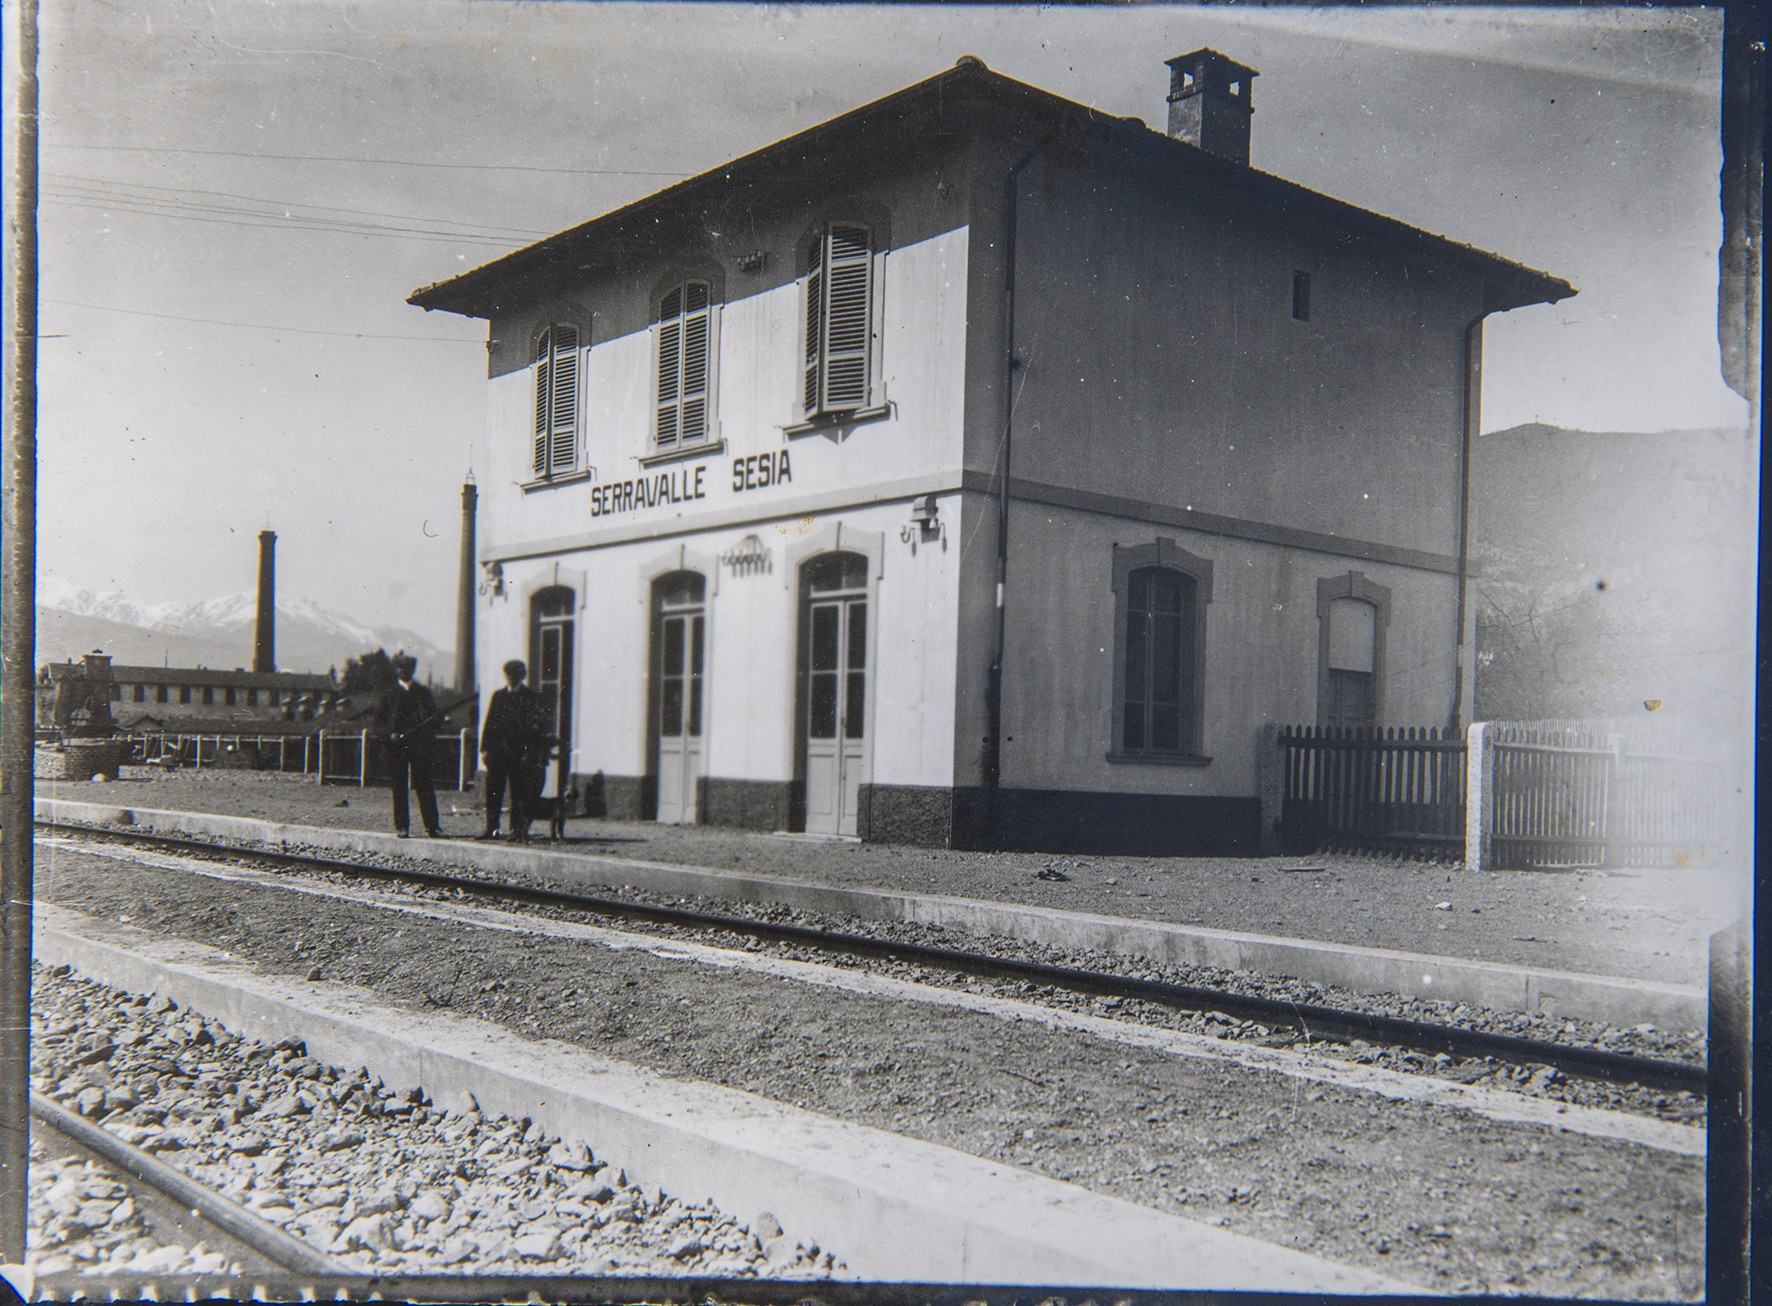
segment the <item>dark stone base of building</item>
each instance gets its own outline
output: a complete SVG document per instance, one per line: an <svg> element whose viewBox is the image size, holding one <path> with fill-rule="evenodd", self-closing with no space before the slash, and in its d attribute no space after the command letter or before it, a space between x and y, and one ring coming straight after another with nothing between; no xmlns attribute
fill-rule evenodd
<svg viewBox="0 0 1772 1306"><path fill-rule="evenodd" d="M859 787L858 833L864 842L986 851L1068 852L1154 856L1255 856L1259 853L1260 800L1253 798L1153 795L1064 790L958 788L869 784ZM804 829L804 785L795 781L757 781L704 777L699 782L699 824L765 831ZM654 820L657 801L655 777L599 774L574 778L581 791L583 815L625 821Z"/></svg>
<svg viewBox="0 0 1772 1306"><path fill-rule="evenodd" d="M599 773L591 777L575 776L584 796L584 815L626 821L651 820L656 814L656 791L654 778L642 776L624 776Z"/></svg>
<svg viewBox="0 0 1772 1306"><path fill-rule="evenodd" d="M1100 853L1151 856L1255 856L1259 851L1260 799L1112 793L1086 791L862 785L858 829L863 841L974 850Z"/></svg>
<svg viewBox="0 0 1772 1306"><path fill-rule="evenodd" d="M757 781L704 777L698 780L697 806L700 824L768 831L786 830L804 826L802 784L792 781ZM582 796L582 815L624 821L645 821L657 818L657 779L653 776L624 776L601 773L573 776Z"/></svg>
<svg viewBox="0 0 1772 1306"><path fill-rule="evenodd" d="M698 810L700 823L774 832L790 829L796 806L797 783L790 781L757 781L704 777L699 781Z"/></svg>

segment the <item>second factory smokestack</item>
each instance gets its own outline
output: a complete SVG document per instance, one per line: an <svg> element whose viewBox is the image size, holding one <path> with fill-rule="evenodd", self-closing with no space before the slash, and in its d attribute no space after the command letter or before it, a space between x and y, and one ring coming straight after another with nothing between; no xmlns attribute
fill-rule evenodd
<svg viewBox="0 0 1772 1306"><path fill-rule="evenodd" d="M475 646L475 571L476 506L477 491L471 475L461 489L461 539L460 543L454 686L465 694L476 689Z"/></svg>
<svg viewBox="0 0 1772 1306"><path fill-rule="evenodd" d="M275 532L268 530L259 533L260 551L256 622L253 667L254 672L272 672L276 671L275 648L275 574L274 562Z"/></svg>

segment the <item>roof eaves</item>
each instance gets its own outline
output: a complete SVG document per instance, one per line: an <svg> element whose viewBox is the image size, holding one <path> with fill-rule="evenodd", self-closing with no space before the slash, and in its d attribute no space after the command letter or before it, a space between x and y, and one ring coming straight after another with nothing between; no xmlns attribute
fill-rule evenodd
<svg viewBox="0 0 1772 1306"><path fill-rule="evenodd" d="M405 302L424 309L456 312L473 317L488 317L490 292L509 278L518 278L565 250L582 245L601 234L676 211L682 203L708 187L727 184L747 174L761 174L786 155L792 155L831 137L867 128L872 120L888 118L924 100L936 101L971 84L1001 97L1030 96L1067 106L1070 102L990 70L981 62L966 56L952 68L684 180L462 274L415 290Z"/></svg>
<svg viewBox="0 0 1772 1306"><path fill-rule="evenodd" d="M1139 119L1120 119L1003 75L968 57L941 73L678 183L451 279L415 290L406 302L416 306L487 318L498 286L543 270L546 263L566 250L650 217L654 222L702 190L767 168L779 160L827 138L869 128L873 120L890 117L925 99L937 100L969 84L1004 102L1056 114L1122 135L1124 143L1152 152L1163 165L1202 174L1285 208L1295 204L1388 239L1414 241L1481 268L1484 278L1486 314L1538 303L1553 303L1578 293L1569 282L1503 257L1319 192L1287 179L1226 160L1153 129Z"/></svg>

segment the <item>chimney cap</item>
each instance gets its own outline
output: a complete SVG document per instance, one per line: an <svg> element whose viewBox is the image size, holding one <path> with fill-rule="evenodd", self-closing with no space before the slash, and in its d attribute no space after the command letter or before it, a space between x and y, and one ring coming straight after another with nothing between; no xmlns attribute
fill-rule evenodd
<svg viewBox="0 0 1772 1306"><path fill-rule="evenodd" d="M1235 99L1246 100L1250 98L1250 81L1259 74L1258 70L1240 63L1209 47L1200 48L1164 61L1171 70L1170 102L1205 91Z"/></svg>

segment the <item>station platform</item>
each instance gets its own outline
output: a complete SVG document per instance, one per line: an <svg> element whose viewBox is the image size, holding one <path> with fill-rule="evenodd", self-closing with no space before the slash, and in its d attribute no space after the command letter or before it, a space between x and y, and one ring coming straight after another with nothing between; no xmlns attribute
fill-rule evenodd
<svg viewBox="0 0 1772 1306"><path fill-rule="evenodd" d="M802 908L909 920L1182 962L1287 974L1355 989L1463 1001L1509 1010L1540 1009L1616 1023L1650 1020L1666 1028L1701 1028L1709 935L1749 912L1749 875L1706 869L1475 873L1441 865L1338 854L1298 858L1162 858L962 852L733 830L573 819L561 845L475 842L484 817L469 795L439 793L446 841L393 841L386 792L255 772L126 772L118 782L38 782L39 819L60 808L72 820L110 820L127 809L141 825L166 825L149 813L182 813L224 820L174 822L183 828L296 841L298 833L232 827L235 820L336 832L319 840L335 847L371 846L463 865L518 869L578 883L624 883L665 892L785 902ZM95 804L106 811L80 814L70 804Z"/></svg>

